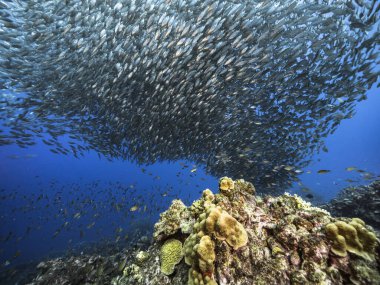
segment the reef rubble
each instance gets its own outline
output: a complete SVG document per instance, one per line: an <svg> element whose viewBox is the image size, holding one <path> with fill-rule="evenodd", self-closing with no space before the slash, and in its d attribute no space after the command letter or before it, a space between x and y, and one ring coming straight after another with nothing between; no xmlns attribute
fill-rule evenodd
<svg viewBox="0 0 380 285"><path fill-rule="evenodd" d="M74 284L101 284L101 276L109 271L107 283L114 285L140 285L155 284L192 285L305 284L380 284L380 256L379 235L374 229L359 218L336 218L324 209L313 206L296 195L284 194L277 197L262 197L255 195L256 191L252 184L241 179L235 181L224 176L219 183L220 193L214 194L209 189L204 190L201 198L188 207L178 200L174 200L168 210L161 214L159 221L155 225L152 243L142 251L140 247L130 251L112 265L99 271L95 270L90 283L83 282ZM30 284L48 284L37 281L43 279L43 273Z"/></svg>

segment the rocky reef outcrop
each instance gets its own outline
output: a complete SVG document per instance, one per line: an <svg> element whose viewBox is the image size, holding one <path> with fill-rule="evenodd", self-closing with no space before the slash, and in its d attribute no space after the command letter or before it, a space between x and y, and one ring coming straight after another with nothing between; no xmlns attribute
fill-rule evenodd
<svg viewBox="0 0 380 285"><path fill-rule="evenodd" d="M380 284L380 259L379 240L373 229L358 218L334 218L326 210L312 206L296 195L285 194L278 197L255 197L255 189L252 184L243 180L235 180L225 177L219 181L220 193L214 194L206 188L201 198L187 208L175 200L168 210L162 214L155 227L155 241L150 248L150 258L136 268L134 263L126 265L123 275L113 279L113 284L190 284L218 285L232 284ZM168 260L166 250L175 251L176 258L170 259L171 264L165 264ZM182 243L182 252L177 251ZM172 248L167 246L168 242L173 244ZM175 270L161 270L168 267ZM184 258L178 263L179 256ZM165 224L170 230L165 231Z"/></svg>

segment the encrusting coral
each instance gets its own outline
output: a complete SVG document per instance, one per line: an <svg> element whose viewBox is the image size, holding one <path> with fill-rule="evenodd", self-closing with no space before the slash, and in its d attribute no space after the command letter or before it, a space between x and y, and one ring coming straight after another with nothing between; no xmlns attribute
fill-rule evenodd
<svg viewBox="0 0 380 285"><path fill-rule="evenodd" d="M149 258L140 269L144 274L144 281L129 278L129 284L217 285L289 284L380 284L380 252L379 242L375 232L360 219L334 218L325 210L313 206L296 195L285 194L278 197L267 196L263 197L255 196L255 188L252 184L241 179L235 181L224 176L219 183L220 193L214 194L206 188L201 198L188 207L177 199L161 217L155 227L155 241L149 250ZM171 264L170 269L162 267L167 256L162 254L173 239L179 244L183 243L182 252L185 260L175 265ZM157 252L161 252L160 258L154 258Z"/></svg>

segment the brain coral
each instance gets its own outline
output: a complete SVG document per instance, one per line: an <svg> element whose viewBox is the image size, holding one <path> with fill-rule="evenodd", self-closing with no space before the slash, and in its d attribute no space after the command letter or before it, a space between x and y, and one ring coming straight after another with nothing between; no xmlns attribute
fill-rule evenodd
<svg viewBox="0 0 380 285"><path fill-rule="evenodd" d="M173 273L174 271L175 265L179 263L182 259L183 255L182 254L182 244L179 240L175 239L170 239L165 242L161 248L160 256L161 264L161 272L165 274L165 275L169 275Z"/></svg>

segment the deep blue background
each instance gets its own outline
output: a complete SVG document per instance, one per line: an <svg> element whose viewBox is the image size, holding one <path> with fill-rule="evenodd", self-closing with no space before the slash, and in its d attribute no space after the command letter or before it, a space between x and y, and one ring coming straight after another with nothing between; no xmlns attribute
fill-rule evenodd
<svg viewBox="0 0 380 285"><path fill-rule="evenodd" d="M111 162L104 159L99 159L96 153L90 152L83 158L77 159L72 156L57 155L50 152L47 146L41 143L25 150L13 145L0 147L0 268L5 268L4 263L10 261L8 267L70 248L79 243L104 240L116 241L131 240L136 235L150 234L152 224L158 219L158 214L168 207L172 199L181 198L187 205L199 197L199 192L206 188L217 191L217 178L206 175L201 166L194 166L192 162L183 161L158 163L150 166L139 166L129 162L115 161ZM358 103L356 115L351 119L343 121L336 132L325 140L329 151L325 153L315 154L313 161L300 176L303 185L295 184L293 188L285 190L302 195L310 193L299 189L307 186L314 196L313 202L327 201L336 196L339 190L351 184L364 184L370 182L362 178L364 175L355 171L349 172L344 168L353 166L380 175L380 101L379 90L373 89L368 92L368 100ZM319 169L327 169L332 171L326 174L317 174ZM347 178L359 181L355 183L348 183ZM133 206L139 207L136 211L130 211ZM190 171L196 167L195 173ZM74 218L79 213L80 217ZM133 232L138 228L139 232Z"/></svg>

